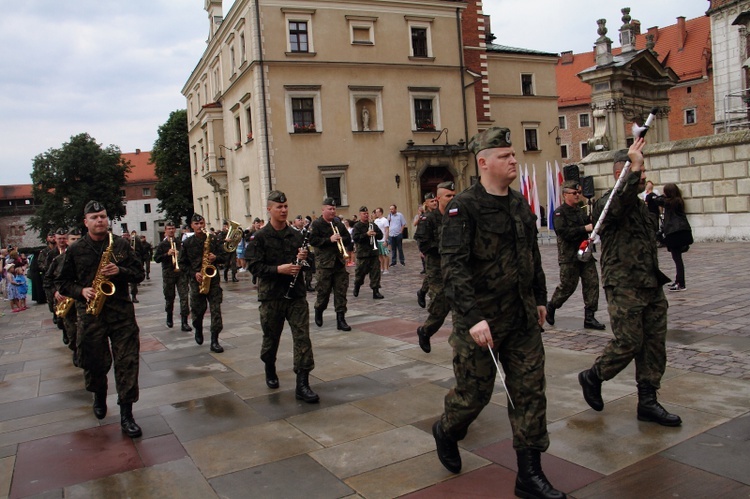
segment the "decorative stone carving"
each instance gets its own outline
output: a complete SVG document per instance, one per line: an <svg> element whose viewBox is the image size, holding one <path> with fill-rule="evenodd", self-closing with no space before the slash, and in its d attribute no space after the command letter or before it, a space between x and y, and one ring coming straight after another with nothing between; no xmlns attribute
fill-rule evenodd
<svg viewBox="0 0 750 499"><path fill-rule="evenodd" d="M362 130L365 131L370 131L369 125L370 121L370 114L366 106L363 106L362 111Z"/></svg>

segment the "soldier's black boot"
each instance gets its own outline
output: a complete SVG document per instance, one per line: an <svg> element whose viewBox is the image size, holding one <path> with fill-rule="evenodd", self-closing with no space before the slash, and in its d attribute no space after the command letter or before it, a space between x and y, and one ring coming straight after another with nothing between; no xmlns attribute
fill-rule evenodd
<svg viewBox="0 0 750 499"><path fill-rule="evenodd" d="M168 310L166 320L166 325L168 328L172 328L174 324L173 321L173 312Z"/></svg>
<svg viewBox="0 0 750 499"><path fill-rule="evenodd" d="M312 391L309 385L309 371L301 370L297 373L297 377L295 395L296 399L301 400L307 403L315 403L319 402L319 397L316 393Z"/></svg>
<svg viewBox="0 0 750 499"><path fill-rule="evenodd" d="M182 321L181 330L185 332L189 332L193 330L192 329L188 323L188 316L186 315L182 315L181 318Z"/></svg>
<svg viewBox="0 0 750 499"><path fill-rule="evenodd" d="M224 351L223 347L220 345L218 340L219 334L218 332L214 333L215 332L211 332L211 336L210 351L217 353L223 353Z"/></svg>
<svg viewBox="0 0 750 499"><path fill-rule="evenodd" d="M353 289L353 295L354 297L358 297L361 285L355 282Z"/></svg>
<svg viewBox="0 0 750 499"><path fill-rule="evenodd" d="M418 305L422 308L426 308L426 297L425 293L423 293L421 289L417 292L417 301Z"/></svg>
<svg viewBox="0 0 750 499"><path fill-rule="evenodd" d="M547 303L546 308L546 322L550 324L550 325L554 325L555 321L555 316L556 306L555 308L551 301Z"/></svg>
<svg viewBox="0 0 750 499"><path fill-rule="evenodd" d="M432 431L436 444L438 458L445 468L452 473L459 473L462 467L462 463L458 447L457 442L445 434L441 426L440 419L433 424Z"/></svg>
<svg viewBox="0 0 750 499"><path fill-rule="evenodd" d="M128 437L133 438L139 437L142 435L142 431L139 425L135 421L132 412L132 403L120 403L121 425L121 429Z"/></svg>
<svg viewBox="0 0 750 499"><path fill-rule="evenodd" d="M265 363L266 384L268 388L275 389L279 388L279 380L276 372L275 363L270 363Z"/></svg>
<svg viewBox="0 0 750 499"><path fill-rule="evenodd" d="M323 311L322 309L314 308L314 321L316 325L316 326L321 327L323 324Z"/></svg>
<svg viewBox="0 0 750 499"><path fill-rule="evenodd" d="M101 392L94 392L93 413L97 419L102 419L106 416L107 410L107 405L106 400L107 394L106 390Z"/></svg>
<svg viewBox="0 0 750 499"><path fill-rule="evenodd" d="M603 400L601 394L602 381L596 372L594 366L590 369L579 372L578 379L582 388L583 394L585 400L591 408L597 411L602 411L604 406Z"/></svg>
<svg viewBox="0 0 750 499"><path fill-rule="evenodd" d="M136 297L136 295L132 295L132 302L135 303L139 303L139 301Z"/></svg>
<svg viewBox="0 0 750 499"><path fill-rule="evenodd" d="M586 308L585 311L584 328L600 330L605 330L606 326L598 321L594 315L595 313L593 309Z"/></svg>
<svg viewBox="0 0 750 499"><path fill-rule="evenodd" d="M669 413L665 408L658 403L656 393L656 389L647 385L638 385L638 395L637 418L641 421L655 422L661 425L671 427L680 426L682 422L680 417L674 414Z"/></svg>
<svg viewBox="0 0 750 499"><path fill-rule="evenodd" d="M373 299L384 299L384 296L379 292L379 288L374 288L373 291Z"/></svg>
<svg viewBox="0 0 750 499"><path fill-rule="evenodd" d="M515 486L515 495L520 498L531 499L541 498L548 499L558 499L567 498L566 494L557 490L552 486L543 472L541 466L541 455L540 451L531 449L522 449L516 451L517 455L518 471Z"/></svg>
<svg viewBox="0 0 750 499"><path fill-rule="evenodd" d="M417 330L418 339L420 348L426 353L430 353L431 351L430 336L424 329L421 325Z"/></svg>
<svg viewBox="0 0 750 499"><path fill-rule="evenodd" d="M349 331L352 329L351 328L347 323L345 319L345 313L341 312L337 312L336 314L337 318L337 328L338 330Z"/></svg>
<svg viewBox="0 0 750 499"><path fill-rule="evenodd" d="M202 345L204 340L203 332L203 328L202 321L194 321L193 324L194 332L194 336L195 340L198 345Z"/></svg>

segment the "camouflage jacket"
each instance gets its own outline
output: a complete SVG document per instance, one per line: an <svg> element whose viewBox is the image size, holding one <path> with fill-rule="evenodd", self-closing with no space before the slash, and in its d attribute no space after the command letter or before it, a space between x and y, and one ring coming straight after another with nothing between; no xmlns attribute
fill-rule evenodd
<svg viewBox="0 0 750 499"><path fill-rule="evenodd" d="M194 234L183 241L179 259L179 264L183 272L190 272L192 276L201 271L202 267L203 254L205 239L202 235ZM218 237L209 235L205 235L210 238L210 253L214 254L216 258L211 264L218 268L218 265L225 263L226 254L223 248L223 242ZM217 272L216 280L220 281L220 277Z"/></svg>
<svg viewBox="0 0 750 499"><path fill-rule="evenodd" d="M62 265L65 253L61 253L55 248L55 256L48 264L43 279L43 287L45 291L53 293L57 290L55 283L55 278L59 275Z"/></svg>
<svg viewBox="0 0 750 499"><path fill-rule="evenodd" d="M425 257L432 256L439 257L440 239L442 228L443 216L438 209L437 209L421 215L415 233L414 238L418 243L419 250Z"/></svg>
<svg viewBox="0 0 750 499"><path fill-rule="evenodd" d="M154 255L154 261L161 264L163 277L169 278L173 278L178 274L174 269L172 256L167 253L171 248L171 242L166 238L156 246L156 249ZM174 240L175 246L178 253L178 264L180 264L179 257L182 250L182 243L179 237L175 237ZM180 272L182 274L182 268Z"/></svg>
<svg viewBox="0 0 750 499"><path fill-rule="evenodd" d="M310 245L315 247L316 268L329 269L333 268L338 260L345 267L346 262L338 247L338 244L330 241L333 231L331 224L320 217L311 224ZM341 236L341 241L346 248L351 242L351 237L345 226L336 218L333 222L336 226Z"/></svg>
<svg viewBox="0 0 750 499"><path fill-rule="evenodd" d="M364 223L359 221L353 226L352 238L356 246L356 252L357 258L370 258L379 256L379 251L377 247L377 240L381 239L383 236L381 229L373 222ZM371 236L366 235L370 229L370 224L376 233L374 237L376 242L375 250L373 248L373 242Z"/></svg>
<svg viewBox="0 0 750 499"><path fill-rule="evenodd" d="M516 314L518 306L522 306L526 314L527 330L538 328L536 307L547 303L546 282L537 241L536 219L522 195L510 189L506 204L499 197L488 194L483 186L479 182L455 197L447 207L443 222L440 251L442 259L442 270L446 297L462 326L467 329L481 321L496 322Z"/></svg>
<svg viewBox="0 0 750 499"><path fill-rule="evenodd" d="M647 206L638 196L638 186L641 172L630 172L619 192L613 194L611 190L605 193L594 205L594 219L598 220L608 198L613 196L608 212L599 232L601 239L601 250L602 286L620 286L640 288L651 288L658 287L660 277L664 275L659 271L656 240L656 230L650 217Z"/></svg>
<svg viewBox="0 0 750 499"><path fill-rule="evenodd" d="M37 266L40 274L43 276L46 272L48 265L51 260L48 259L50 253L56 256L58 253L56 246L51 247L48 245L40 251L37 257Z"/></svg>
<svg viewBox="0 0 750 499"><path fill-rule="evenodd" d="M558 263L573 263L578 261L577 257L577 253L581 243L588 238L588 234L584 228L588 223L580 206L570 206L565 203L554 210L554 229L557 237L558 255Z"/></svg>
<svg viewBox="0 0 750 499"><path fill-rule="evenodd" d="M292 263L296 261L299 249L303 244L303 237L302 233L287 226L280 231L275 230L270 223L254 233L254 244L250 246L247 255L249 268L253 275L259 278L258 291L258 301L264 301L282 299L289 289L293 276L278 274L277 269L279 265ZM306 296L306 286L304 278L300 277L296 281L294 288L289 297L298 298Z"/></svg>

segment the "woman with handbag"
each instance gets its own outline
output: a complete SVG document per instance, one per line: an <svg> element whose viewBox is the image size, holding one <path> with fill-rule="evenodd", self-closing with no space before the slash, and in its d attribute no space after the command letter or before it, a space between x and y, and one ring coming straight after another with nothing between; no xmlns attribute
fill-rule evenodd
<svg viewBox="0 0 750 499"><path fill-rule="evenodd" d="M664 217L663 232L667 249L671 253L676 269L676 276L674 281L668 289L672 291L682 291L686 290L684 265L682 255L689 250L689 246L694 242L691 228L685 212L685 206L681 191L675 183L667 183L664 187L664 195L659 198L659 204L664 207Z"/></svg>

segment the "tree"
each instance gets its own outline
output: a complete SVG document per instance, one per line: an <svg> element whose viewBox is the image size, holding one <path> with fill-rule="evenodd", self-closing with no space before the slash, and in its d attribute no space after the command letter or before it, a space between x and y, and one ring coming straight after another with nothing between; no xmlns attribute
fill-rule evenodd
<svg viewBox="0 0 750 499"><path fill-rule="evenodd" d="M126 212L121 193L131 167L129 163L122 158L120 149L113 145L104 148L85 132L73 137L59 149L51 149L34 157L31 177L33 184L33 195L39 206L29 222L30 227L39 232L42 242L48 232L59 227L82 227L83 211L87 202L93 199L103 204L107 209L108 216L113 220L119 220Z"/></svg>
<svg viewBox="0 0 750 499"><path fill-rule="evenodd" d="M155 166L155 172L158 179L155 189L159 202L158 209L165 214L165 218L181 226L183 218L189 219L194 210L191 178L190 173L190 154L188 134L187 110L178 110L171 113L166 123L159 127L158 136L151 151L151 159Z"/></svg>

